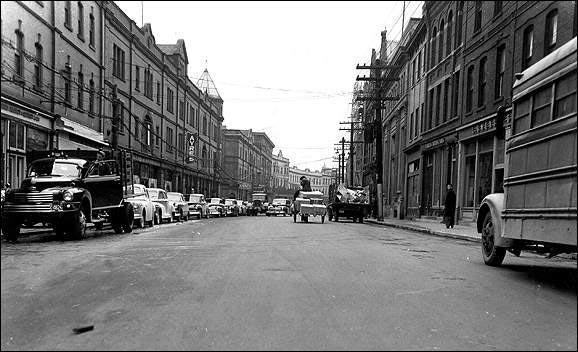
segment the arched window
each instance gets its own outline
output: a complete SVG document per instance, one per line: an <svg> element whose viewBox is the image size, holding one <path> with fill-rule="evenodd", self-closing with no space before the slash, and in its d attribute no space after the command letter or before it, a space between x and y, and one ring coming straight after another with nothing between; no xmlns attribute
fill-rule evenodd
<svg viewBox="0 0 578 352"><path fill-rule="evenodd" d="M141 139L143 143L145 143L149 148L151 145L151 136L152 120L150 116L146 115L144 119L144 125L142 131L142 135Z"/></svg>
<svg viewBox="0 0 578 352"><path fill-rule="evenodd" d="M453 15L452 11L450 11L448 17L446 32L446 55L450 54L452 50L452 29Z"/></svg>
<svg viewBox="0 0 578 352"><path fill-rule="evenodd" d="M201 161L202 167L205 167L207 159L207 150L206 146L203 146L202 151L201 157L202 163Z"/></svg>
<svg viewBox="0 0 578 352"><path fill-rule="evenodd" d="M479 71L478 82L478 107L482 107L485 103L486 91L486 68L487 70L486 64L487 60L484 56L480 61Z"/></svg>
<svg viewBox="0 0 578 352"><path fill-rule="evenodd" d="M435 65L436 61L436 49L437 27L434 27L433 32L432 30L430 50L431 50L431 61L430 68L431 68Z"/></svg>
<svg viewBox="0 0 578 352"><path fill-rule="evenodd" d="M457 47L462 44L462 30L463 14L463 10L464 2L460 1L458 7L456 22L455 45Z"/></svg>
<svg viewBox="0 0 578 352"><path fill-rule="evenodd" d="M557 38L558 10L554 9L547 15L546 20L546 26L544 44L544 54L545 56L552 52L556 48Z"/></svg>
<svg viewBox="0 0 578 352"><path fill-rule="evenodd" d="M444 56L443 54L444 46L444 26L445 28L444 20L442 19L440 24L439 39L439 44L438 61L441 62Z"/></svg>

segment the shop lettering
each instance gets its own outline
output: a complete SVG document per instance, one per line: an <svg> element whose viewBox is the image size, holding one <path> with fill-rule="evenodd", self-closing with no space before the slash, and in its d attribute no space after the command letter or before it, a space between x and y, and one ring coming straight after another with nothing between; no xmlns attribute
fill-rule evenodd
<svg viewBox="0 0 578 352"><path fill-rule="evenodd" d="M489 119L473 126L472 127L472 132L474 135L482 133L490 130L495 128L495 120L493 119Z"/></svg>
<svg viewBox="0 0 578 352"><path fill-rule="evenodd" d="M31 113L27 111L22 110L17 107L11 105L7 105L7 110L13 113L32 120L35 121L40 121L40 119L36 113Z"/></svg>

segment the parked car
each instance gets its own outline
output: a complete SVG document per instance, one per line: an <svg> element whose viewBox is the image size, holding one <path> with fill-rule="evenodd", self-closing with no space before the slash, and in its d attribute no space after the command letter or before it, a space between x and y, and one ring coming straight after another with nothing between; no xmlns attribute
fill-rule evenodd
<svg viewBox="0 0 578 352"><path fill-rule="evenodd" d="M225 199L225 216L238 216L240 211L239 208L238 204L236 199Z"/></svg>
<svg viewBox="0 0 578 352"><path fill-rule="evenodd" d="M209 209L209 216L216 217L220 217L224 216L225 213L224 202L221 198L210 198L210 201L208 205Z"/></svg>
<svg viewBox="0 0 578 352"><path fill-rule="evenodd" d="M197 219L205 218L209 218L209 208L207 203L203 194L189 194L187 198L189 206L189 216L197 216Z"/></svg>
<svg viewBox="0 0 578 352"><path fill-rule="evenodd" d="M151 199L156 205L157 209L156 210L159 214L160 223L167 222L172 222L173 213L174 209L173 202L168 199L167 193L165 190L158 188L147 188L149 195Z"/></svg>
<svg viewBox="0 0 578 352"><path fill-rule="evenodd" d="M186 202L182 193L174 192L167 192L168 199L173 202L173 219L177 220L184 221L188 220L189 214L189 206L187 200Z"/></svg>
<svg viewBox="0 0 578 352"><path fill-rule="evenodd" d="M290 200L285 198L277 198L279 199L274 199L273 201L268 207L266 214L268 216L275 215L273 216L281 215L286 216L290 214L290 210L291 204Z"/></svg>
<svg viewBox="0 0 578 352"><path fill-rule="evenodd" d="M133 190L133 197L126 199L133 205L134 213L134 222L137 227L143 228L147 224L151 226L159 224L160 220L159 213L154 209L156 209L155 205L150 198L147 188L141 184L134 184Z"/></svg>
<svg viewBox="0 0 578 352"><path fill-rule="evenodd" d="M241 216L247 215L247 207L246 202L245 202L241 200L237 200L237 204L239 207L239 215L243 215Z"/></svg>

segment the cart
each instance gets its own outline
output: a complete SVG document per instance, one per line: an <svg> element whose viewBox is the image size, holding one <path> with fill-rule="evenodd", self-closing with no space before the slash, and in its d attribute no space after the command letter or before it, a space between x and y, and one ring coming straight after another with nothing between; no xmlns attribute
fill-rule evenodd
<svg viewBox="0 0 578 352"><path fill-rule="evenodd" d="M321 223L324 223L327 212L327 208L323 201L323 193L318 191L307 192L301 191L298 196L295 200L292 206L292 211L294 222L296 222L299 215L302 222L308 222L310 216L316 217L319 215L321 218Z"/></svg>

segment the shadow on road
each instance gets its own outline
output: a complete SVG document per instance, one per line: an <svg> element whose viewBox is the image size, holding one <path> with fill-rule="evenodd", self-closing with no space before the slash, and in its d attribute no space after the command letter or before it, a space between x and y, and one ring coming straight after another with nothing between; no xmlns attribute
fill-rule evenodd
<svg viewBox="0 0 578 352"><path fill-rule="evenodd" d="M577 280L578 268L556 267L537 266L527 265L508 265L504 264L501 269L511 272L523 280L531 279L538 285L552 288L563 292L577 294L578 285Z"/></svg>

